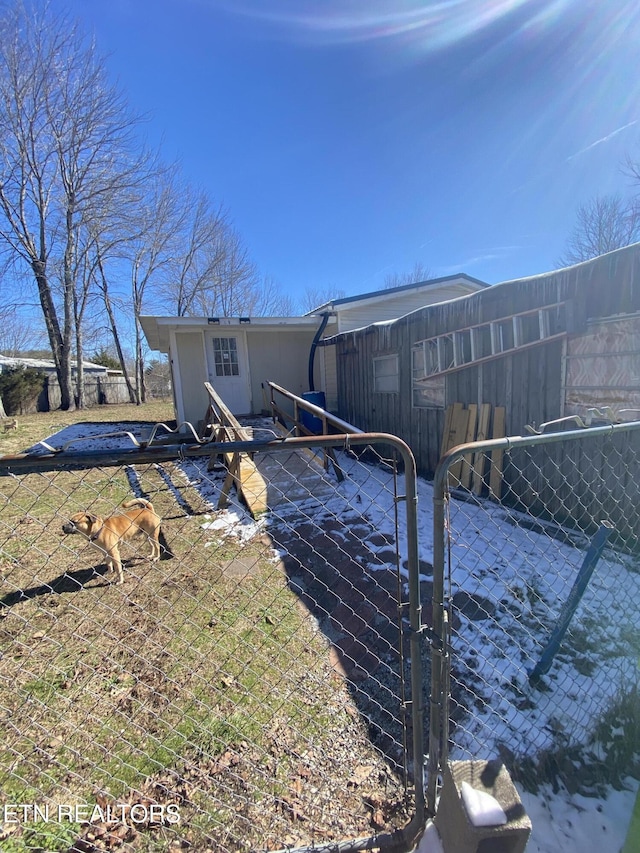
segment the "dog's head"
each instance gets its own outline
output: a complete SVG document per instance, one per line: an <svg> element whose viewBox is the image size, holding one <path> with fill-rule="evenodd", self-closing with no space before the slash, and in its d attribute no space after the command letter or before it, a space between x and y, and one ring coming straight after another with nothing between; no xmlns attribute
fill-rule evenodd
<svg viewBox="0 0 640 853"><path fill-rule="evenodd" d="M82 534L86 536L91 537L93 531L98 530L102 522L97 515L85 512L79 512L70 517L69 522L62 524L62 529L65 534Z"/></svg>

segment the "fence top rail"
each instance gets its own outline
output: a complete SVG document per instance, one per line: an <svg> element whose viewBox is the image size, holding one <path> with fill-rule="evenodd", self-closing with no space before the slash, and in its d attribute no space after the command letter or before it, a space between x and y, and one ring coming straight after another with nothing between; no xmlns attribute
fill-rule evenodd
<svg viewBox="0 0 640 853"><path fill-rule="evenodd" d="M343 433L352 434L363 434L363 431L316 405L296 395L273 382L269 381L268 386L274 391L295 403L300 408L322 419Z"/></svg>
<svg viewBox="0 0 640 853"><path fill-rule="evenodd" d="M261 451L281 451L304 448L334 448L348 451L353 444L359 446L382 442L393 446L399 451L410 471L415 469L415 460L409 446L397 436L384 433L361 433L355 434L338 434L296 437L286 436L265 439L234 441L189 441L152 444L141 444L136 441L136 446L72 452L50 448L50 452L35 454L23 453L0 456L0 476L14 475L66 468L114 467L131 464L161 462L230 453L253 453ZM94 441L102 436L93 436Z"/></svg>
<svg viewBox="0 0 640 853"><path fill-rule="evenodd" d="M524 436L515 436L479 441L458 445L450 449L441 457L434 475L434 496L442 498L447 488L447 474L451 466L464 456L478 452L487 453L498 451L507 451L519 448L550 444L561 442L573 442L601 436L611 436L620 433L640 431L640 421L633 421L623 423L589 427L572 430L551 432Z"/></svg>

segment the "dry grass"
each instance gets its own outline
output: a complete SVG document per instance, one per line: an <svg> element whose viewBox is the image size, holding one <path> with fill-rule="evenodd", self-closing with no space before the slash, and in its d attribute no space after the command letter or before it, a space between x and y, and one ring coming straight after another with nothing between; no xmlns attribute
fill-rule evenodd
<svg viewBox="0 0 640 853"><path fill-rule="evenodd" d="M0 455L16 453L25 449L70 425L86 422L100 423L129 422L167 422L175 419L173 404L170 400L148 402L139 406L130 404L108 405L82 410L56 411L17 416L17 428L6 432L2 432L2 424L0 421Z"/></svg>
<svg viewBox="0 0 640 853"><path fill-rule="evenodd" d="M371 744L345 680L333 670L327 640L290 587L283 563L275 558L270 537L260 532L248 541L209 529L204 522L215 513L175 464L53 472L0 478L0 780L0 803L174 803L181 808L181 825L146 825L24 826L1 843L6 850L69 850L70 832L79 851L191 849L197 851L227 851L269 848L310 841L330 841L404 824L403 789ZM125 585L111 585L99 554L77 537L62 536L61 523L80 507L106 515L136 486L135 492L150 497L163 519L163 559L153 566L144 557L147 547L125 546ZM0 452L18 452L74 422L165 421L172 417L171 405L162 403L20 417L17 431L0 436Z"/></svg>

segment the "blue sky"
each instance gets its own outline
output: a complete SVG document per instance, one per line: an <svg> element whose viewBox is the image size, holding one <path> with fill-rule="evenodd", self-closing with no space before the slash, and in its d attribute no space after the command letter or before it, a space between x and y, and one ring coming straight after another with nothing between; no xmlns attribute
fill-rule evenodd
<svg viewBox="0 0 640 853"><path fill-rule="evenodd" d="M134 109L147 114L149 139L162 144L166 159L180 158L186 177L226 205L261 273L275 279L293 298L307 287L356 294L383 287L386 274L408 271L419 261L436 276L463 272L491 283L553 270L574 221L577 205L600 193L634 191L620 164L627 153L640 161L640 4L635 0L443 0L436 2L369 0L68 0L65 4L95 38Z"/></svg>

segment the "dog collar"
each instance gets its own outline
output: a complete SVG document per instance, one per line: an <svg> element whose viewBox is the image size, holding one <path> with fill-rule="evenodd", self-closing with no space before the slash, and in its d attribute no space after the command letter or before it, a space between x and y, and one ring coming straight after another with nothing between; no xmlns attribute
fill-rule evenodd
<svg viewBox="0 0 640 853"><path fill-rule="evenodd" d="M93 542L94 541L98 538L102 530L104 525L101 525L97 532L93 534L89 537L89 540Z"/></svg>

